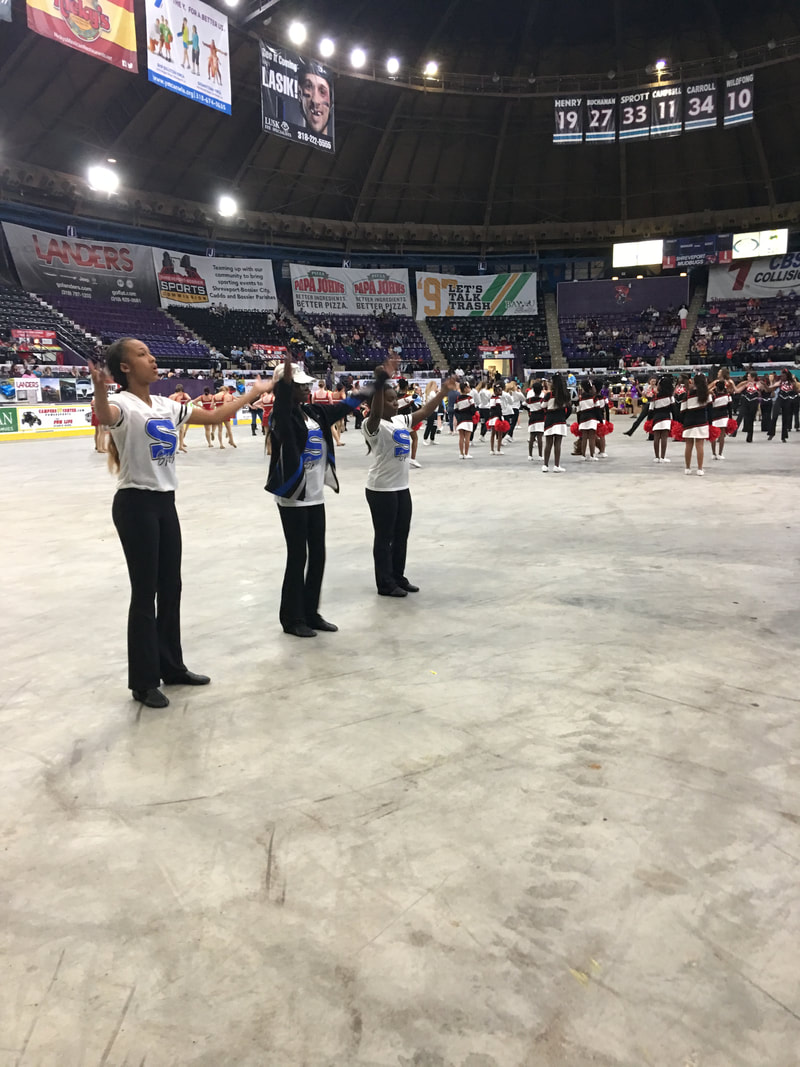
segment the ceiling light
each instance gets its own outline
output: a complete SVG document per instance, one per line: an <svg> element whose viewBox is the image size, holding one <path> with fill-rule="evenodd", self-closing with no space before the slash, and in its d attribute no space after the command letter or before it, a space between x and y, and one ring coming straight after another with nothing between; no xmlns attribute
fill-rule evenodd
<svg viewBox="0 0 800 1067"><path fill-rule="evenodd" d="M223 195L219 197L218 206L218 213L223 217L228 218L234 216L238 210L238 206L236 200L232 197L228 195Z"/></svg>
<svg viewBox="0 0 800 1067"><path fill-rule="evenodd" d="M387 61L386 65L387 71L390 75L395 75L399 72L400 66L400 60L396 57L390 57Z"/></svg>
<svg viewBox="0 0 800 1067"><path fill-rule="evenodd" d="M227 7L233 8L237 6L239 2L239 0L225 0L225 3Z"/></svg>
<svg viewBox="0 0 800 1067"><path fill-rule="evenodd" d="M643 280L643 275L639 274L635 276L637 280Z"/></svg>
<svg viewBox="0 0 800 1067"><path fill-rule="evenodd" d="M424 72L425 76L430 77L435 77L438 72L438 65L436 61L431 60L425 65Z"/></svg>
<svg viewBox="0 0 800 1067"><path fill-rule="evenodd" d="M655 62L654 66L656 71L663 71L667 66L667 61L664 59L660 59Z"/></svg>
<svg viewBox="0 0 800 1067"><path fill-rule="evenodd" d="M329 58L334 54L335 48L334 42L329 38L326 37L321 40L319 47L320 54L325 58Z"/></svg>
<svg viewBox="0 0 800 1067"><path fill-rule="evenodd" d="M117 160L114 158L109 157L107 160L108 163L112 164L116 164Z"/></svg>
<svg viewBox="0 0 800 1067"><path fill-rule="evenodd" d="M93 165L88 168L87 177L90 188L95 191L111 194L117 191L119 187L119 178L117 173L109 167L102 165Z"/></svg>
<svg viewBox="0 0 800 1067"><path fill-rule="evenodd" d="M528 84L533 85L536 83L536 79L535 75L531 73L528 77Z"/></svg>
<svg viewBox="0 0 800 1067"><path fill-rule="evenodd" d="M687 272L681 272L680 275L680 277L687 277Z"/></svg>
<svg viewBox="0 0 800 1067"><path fill-rule="evenodd" d="M495 84L499 83L500 79L500 78L499 74L495 71L492 76L492 82Z"/></svg>
<svg viewBox="0 0 800 1067"><path fill-rule="evenodd" d="M774 38L772 38L767 42L767 46L769 50L774 50L777 46L777 44Z"/></svg>
<svg viewBox="0 0 800 1067"><path fill-rule="evenodd" d="M294 21L289 25L288 32L289 39L292 43L299 46L305 42L307 35L306 28L304 24L298 21Z"/></svg>
<svg viewBox="0 0 800 1067"><path fill-rule="evenodd" d="M353 49L350 55L350 60L351 64L354 68L358 69L364 66L366 62L366 53L359 47Z"/></svg>

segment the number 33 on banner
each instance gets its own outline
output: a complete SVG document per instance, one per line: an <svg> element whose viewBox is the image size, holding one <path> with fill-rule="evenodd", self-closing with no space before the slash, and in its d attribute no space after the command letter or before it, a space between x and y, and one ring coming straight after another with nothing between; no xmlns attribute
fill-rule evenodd
<svg viewBox="0 0 800 1067"><path fill-rule="evenodd" d="M421 292L423 302L423 310L425 317L453 316L454 312L449 305L449 291L457 286L458 282L456 278L426 276L418 281L418 288Z"/></svg>

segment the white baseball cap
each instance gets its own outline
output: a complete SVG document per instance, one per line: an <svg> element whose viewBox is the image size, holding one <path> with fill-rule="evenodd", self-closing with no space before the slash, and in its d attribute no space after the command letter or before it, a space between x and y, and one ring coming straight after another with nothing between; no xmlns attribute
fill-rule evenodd
<svg viewBox="0 0 800 1067"><path fill-rule="evenodd" d="M310 384L317 380L307 374L296 364L292 364L292 369L293 381L299 384ZM275 370L273 374L273 381L280 381L284 376L284 365L282 362Z"/></svg>

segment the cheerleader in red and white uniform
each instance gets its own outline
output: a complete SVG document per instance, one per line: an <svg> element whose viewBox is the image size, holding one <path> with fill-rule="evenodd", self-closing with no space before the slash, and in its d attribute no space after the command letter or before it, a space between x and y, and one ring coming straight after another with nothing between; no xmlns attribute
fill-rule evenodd
<svg viewBox="0 0 800 1067"><path fill-rule="evenodd" d="M542 458L543 445L542 447L545 418L545 406L543 396L543 382L539 379L531 381L531 387L527 392L525 401L529 418L528 428L529 446L529 461L533 461L533 447L535 442L538 450L538 459Z"/></svg>
<svg viewBox="0 0 800 1067"><path fill-rule="evenodd" d="M503 386L499 384L494 387L494 393L490 400L488 426L491 432L490 444L491 454L503 454L502 445L503 437L510 425L503 417ZM497 443L497 449L495 453L495 443Z"/></svg>
<svg viewBox="0 0 800 1067"><path fill-rule="evenodd" d="M560 466L561 451L563 438L567 432L567 420L569 416L571 407L569 395L564 379L560 374L556 372L551 381L551 392L546 396L544 429L545 447L545 453L542 472L547 473L549 469L549 463L551 452L553 452L555 461L554 471L563 473L565 469Z"/></svg>
<svg viewBox="0 0 800 1067"><path fill-rule="evenodd" d="M656 463L668 463L672 462L665 456L671 431L675 401L673 396L674 388L674 381L671 375L663 375L659 381L655 395L651 396L648 409L648 419L644 427L651 423L651 430Z"/></svg>
<svg viewBox="0 0 800 1067"><path fill-rule="evenodd" d="M597 461L598 457L595 454L597 435L596 431L600 422L600 413L594 387L591 380L587 379L581 386L581 396L578 403L577 414L578 429L580 436L580 455L586 460ZM587 446L589 453L587 457Z"/></svg>
<svg viewBox="0 0 800 1067"><path fill-rule="evenodd" d="M711 439L712 456L714 460L724 460L723 449L730 422L732 418L732 402L731 398L732 386L729 372L727 368L720 368L716 379L710 386L711 404L711 425L719 429L720 433L718 439Z"/></svg>
<svg viewBox="0 0 800 1067"><path fill-rule="evenodd" d="M475 426L475 418L477 411L469 382L462 382L460 389L460 394L454 406L455 416L455 422L459 438L459 448L460 458L465 459L473 458L469 452L470 445Z"/></svg>
<svg viewBox="0 0 800 1067"><path fill-rule="evenodd" d="M696 449L698 476L703 476L704 442L710 438L710 431L708 413L709 393L707 380L703 374L697 374L681 406L682 435L685 442L685 474L690 476L692 449Z"/></svg>

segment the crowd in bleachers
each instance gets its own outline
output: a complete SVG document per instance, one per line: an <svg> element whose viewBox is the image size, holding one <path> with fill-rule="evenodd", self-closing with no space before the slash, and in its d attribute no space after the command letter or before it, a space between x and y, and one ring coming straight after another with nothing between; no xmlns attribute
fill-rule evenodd
<svg viewBox="0 0 800 1067"><path fill-rule="evenodd" d="M399 355L404 373L433 366L431 353L414 319L385 312L370 316L337 315L333 316L302 314L297 316L331 358L351 370L368 370L383 362L391 351Z"/></svg>
<svg viewBox="0 0 800 1067"><path fill-rule="evenodd" d="M231 309L223 305L211 308L171 307L169 312L190 330L204 338L211 346L212 361L228 360L235 366L243 367L248 364L254 367L259 367L263 357L250 346L257 345L298 348L305 347L303 340L294 336L291 324L280 311L247 311Z"/></svg>
<svg viewBox="0 0 800 1067"><path fill-rule="evenodd" d="M439 317L426 320L449 366L466 369L474 364L479 356L481 347L488 348L495 346L511 345L513 355L525 366L531 368L549 368L551 364L545 317L538 316L511 316L502 318L478 317Z"/></svg>
<svg viewBox="0 0 800 1067"><path fill-rule="evenodd" d="M635 366L663 366L673 353L681 331L681 324L678 310L671 308L662 311L652 306L639 313L623 312L585 314L559 317L559 326L564 357L570 367L599 367L616 368Z"/></svg>
<svg viewBox="0 0 800 1067"><path fill-rule="evenodd" d="M693 363L743 363L767 361L773 358L783 359L800 350L800 299L793 294L760 300L754 298L705 304L701 310L692 337L689 358Z"/></svg>
<svg viewBox="0 0 800 1067"><path fill-rule="evenodd" d="M11 360L15 363L27 364L35 361L37 357L46 358L48 354L29 342L16 342L12 336L12 330L39 330L55 332L58 345L61 349L64 362L72 364L84 363L87 356L95 352L98 346L95 340L86 332L78 328L61 313L43 304L33 296L16 287L0 286L0 362Z"/></svg>

